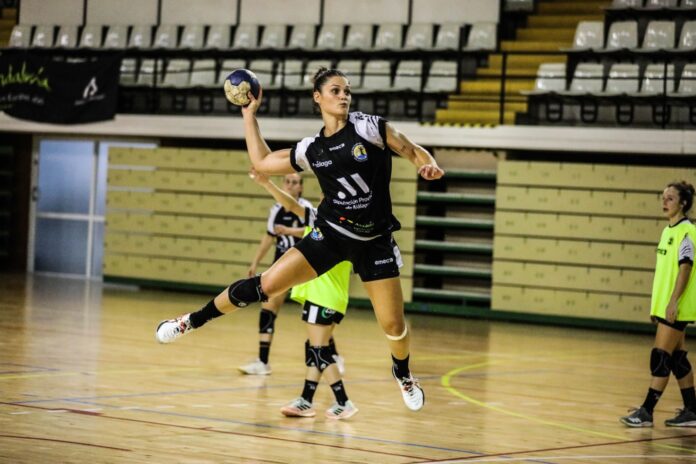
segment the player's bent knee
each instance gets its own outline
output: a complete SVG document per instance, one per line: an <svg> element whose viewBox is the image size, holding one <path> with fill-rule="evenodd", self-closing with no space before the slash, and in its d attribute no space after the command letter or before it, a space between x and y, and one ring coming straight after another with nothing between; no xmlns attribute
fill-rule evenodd
<svg viewBox="0 0 696 464"><path fill-rule="evenodd" d="M672 356L672 372L678 380L682 379L691 372L692 368L691 364L687 358L687 352L682 350L675 350Z"/></svg>
<svg viewBox="0 0 696 464"><path fill-rule="evenodd" d="M385 334L385 335L389 340L393 341L397 341L401 340L405 338L408 332L408 328L405 324L403 332L399 335L395 336L389 334Z"/></svg>
<svg viewBox="0 0 696 464"><path fill-rule="evenodd" d="M259 334L273 334L274 332L275 319L277 318L277 315L268 309L262 308L260 312L259 321Z"/></svg>
<svg viewBox="0 0 696 464"><path fill-rule="evenodd" d="M259 275L249 278L240 280L230 285L228 291L229 298L232 304L238 307L243 308L252 303L268 301L268 299L261 286L261 278Z"/></svg>
<svg viewBox="0 0 696 464"><path fill-rule="evenodd" d="M332 355L332 349L328 346L309 346L307 343L305 352L306 356L306 365L309 367L316 367L321 373L335 361Z"/></svg>
<svg viewBox="0 0 696 464"><path fill-rule="evenodd" d="M661 349L657 348L653 348L651 352L650 365L651 374L655 377L668 377L670 374L672 365L671 360L672 356L667 352Z"/></svg>

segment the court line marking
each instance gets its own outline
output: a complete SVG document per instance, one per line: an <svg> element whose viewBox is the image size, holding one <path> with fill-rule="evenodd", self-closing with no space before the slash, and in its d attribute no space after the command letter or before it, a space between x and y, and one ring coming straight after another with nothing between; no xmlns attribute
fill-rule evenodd
<svg viewBox="0 0 696 464"><path fill-rule="evenodd" d="M508 410L482 402L462 393L451 385L451 379L456 376L461 372L495 364L503 363L501 360L496 362L486 362L460 367L452 370L441 377L441 385L449 392L453 395L480 407L494 411L503 414L523 419L530 422L535 422L540 424L604 438L609 438L621 441L612 443L602 443L591 445L583 445L578 447L583 447L604 446L614 444L627 444L641 442L654 442L660 440L669 440L688 437L694 437L696 434L634 440L627 440L622 436L574 426ZM487 456L508 456L518 454L526 454L533 452L568 449L577 448L577 446L545 450L537 450L519 451L495 454L490 454ZM677 446L655 443L656 447L664 448L676 451L683 451L691 453L696 452L696 450ZM459 460L469 460L474 457L466 457ZM447 460L433 461L434 462L447 462Z"/></svg>
<svg viewBox="0 0 696 464"><path fill-rule="evenodd" d="M627 459L643 459L647 458L654 459L677 459L696 460L696 456L680 455L652 455L648 456L644 455L578 455L576 456L532 456L521 459L524 461L529 461L537 459L570 460L580 460L578 459L588 460ZM440 461L428 461L421 464L454 464L466 462L467 463L505 462L511 462L511 458L505 457L495 457L491 458Z"/></svg>
<svg viewBox="0 0 696 464"><path fill-rule="evenodd" d="M336 438L346 438L369 442L426 449L449 452L454 452L471 454L475 457L485 456L484 453L461 449L448 448L416 443L405 442L341 433L274 425L270 424L248 422L237 420L186 414L137 407L131 411L149 413L182 418L218 422L227 424L242 425L271 430L280 430L286 432L300 432L315 435ZM83 414L110 419L176 427L184 427L192 430L209 431L234 434L264 439L279 440L321 446L328 446L361 451L369 453L380 453L422 460L428 458L375 451L358 448L344 447L304 441L287 439L240 432L231 432L213 429L209 427L193 427L132 418L114 416L102 413L86 413L81 409L59 408L70 413ZM4 402L0 401L0 405L7 405L49 411L59 409L42 406ZM118 409L119 407L106 404L82 401L71 401L78 404L85 404Z"/></svg>
<svg viewBox="0 0 696 464"><path fill-rule="evenodd" d="M0 438L7 438L29 440L45 441L58 443L69 444L107 449L119 451L132 452L132 449L121 448L103 445L94 444L85 442L81 442L43 437L31 436L14 435L6 434L0 434Z"/></svg>

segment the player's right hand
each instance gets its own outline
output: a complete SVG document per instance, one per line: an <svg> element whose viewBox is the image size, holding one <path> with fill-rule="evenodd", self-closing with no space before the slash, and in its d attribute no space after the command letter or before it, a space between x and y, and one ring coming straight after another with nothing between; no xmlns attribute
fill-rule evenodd
<svg viewBox="0 0 696 464"><path fill-rule="evenodd" d="M241 107L241 112L244 117L249 116L254 116L258 110L259 107L262 100L263 94L263 89L260 89L258 98L255 98L251 92L247 94L250 102L248 105Z"/></svg>

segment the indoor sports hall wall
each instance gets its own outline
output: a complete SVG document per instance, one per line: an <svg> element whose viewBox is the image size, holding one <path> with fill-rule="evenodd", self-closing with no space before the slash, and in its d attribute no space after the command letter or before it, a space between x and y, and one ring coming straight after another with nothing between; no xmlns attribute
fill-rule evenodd
<svg viewBox="0 0 696 464"><path fill-rule="evenodd" d="M329 24L374 24L391 23L406 24L410 22L453 23L498 22L500 10L498 1L484 0L254 0L148 0L21 0L20 23L32 25L147 25L170 24L182 25L195 24L317 24L321 22Z"/></svg>
<svg viewBox="0 0 696 464"><path fill-rule="evenodd" d="M641 166L580 164L556 162L501 161L498 166L495 225L492 302L491 309L531 314L647 323L655 262L655 249L666 220L662 217L660 196L667 183L684 178L693 183L696 178L696 168L662 168Z"/></svg>
<svg viewBox="0 0 696 464"><path fill-rule="evenodd" d="M265 231L268 212L274 200L248 177L249 165L246 152L221 150L112 148L109 153L108 185L104 253L104 279L181 288L221 287L245 275ZM416 171L405 159L394 159L391 189L394 200L394 212L402 223L403 229L395 234L404 259L402 285L406 302L411 300L415 233ZM314 205L318 205L320 192L316 177L304 176L304 194ZM350 294L352 298L368 298L354 276ZM263 269L271 264L272 256L270 251L259 268Z"/></svg>

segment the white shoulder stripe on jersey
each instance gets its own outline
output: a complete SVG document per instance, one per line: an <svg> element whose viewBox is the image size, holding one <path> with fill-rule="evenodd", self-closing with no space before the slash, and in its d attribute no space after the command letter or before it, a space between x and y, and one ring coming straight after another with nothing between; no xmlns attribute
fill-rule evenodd
<svg viewBox="0 0 696 464"><path fill-rule="evenodd" d="M360 112L349 113L349 121L353 124L358 135L379 148L384 149L385 147L385 143L379 130L379 124L380 118L374 115L370 115Z"/></svg>
<svg viewBox="0 0 696 464"><path fill-rule="evenodd" d="M295 163L299 166L305 171L312 172L312 168L307 158L306 153L308 148L319 136L319 134L314 135L316 136L303 138L300 142L297 143L294 152L295 159Z"/></svg>
<svg viewBox="0 0 696 464"><path fill-rule="evenodd" d="M689 236L685 236L681 243L679 248L678 259L680 261L687 259L693 262L695 254L694 244Z"/></svg>
<svg viewBox="0 0 696 464"><path fill-rule="evenodd" d="M267 222L267 231L271 236L276 236L275 229L274 230L275 223L275 219L279 212L283 207L279 203L275 203L270 209L269 216Z"/></svg>

